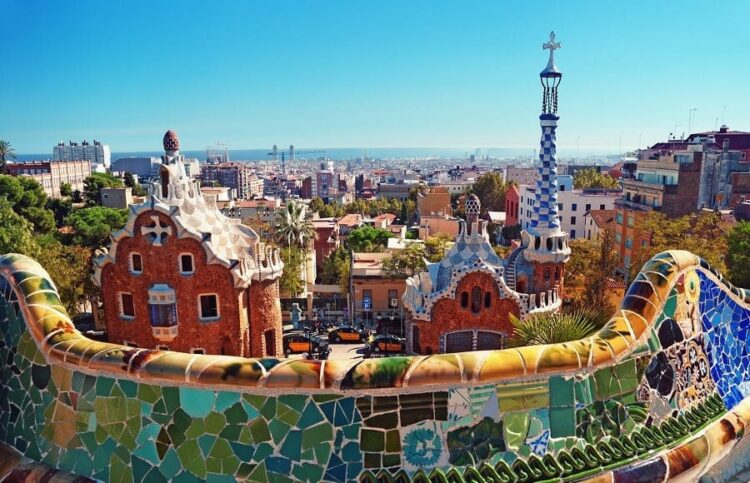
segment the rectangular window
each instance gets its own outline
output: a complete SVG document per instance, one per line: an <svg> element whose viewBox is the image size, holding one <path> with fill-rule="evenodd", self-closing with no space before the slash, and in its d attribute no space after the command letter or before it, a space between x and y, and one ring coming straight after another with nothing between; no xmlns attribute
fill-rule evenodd
<svg viewBox="0 0 750 483"><path fill-rule="evenodd" d="M632 248L633 242L632 238L627 236L625 244L626 248Z"/></svg>
<svg viewBox="0 0 750 483"><path fill-rule="evenodd" d="M150 320L152 327L171 327L177 324L177 319L176 304L173 303L169 304L164 304L161 303L157 304L149 304Z"/></svg>
<svg viewBox="0 0 750 483"><path fill-rule="evenodd" d="M623 220L624 218L622 213L617 213L616 218L616 223L621 225L623 224Z"/></svg>
<svg viewBox="0 0 750 483"><path fill-rule="evenodd" d="M190 352L193 354L205 354L205 350L202 348L192 348Z"/></svg>
<svg viewBox="0 0 750 483"><path fill-rule="evenodd" d="M617 244L621 244L622 242L622 235L619 233L615 233L615 243Z"/></svg>
<svg viewBox="0 0 750 483"><path fill-rule="evenodd" d="M372 306L373 302L372 297L372 290L370 289L366 289L364 290L363 291L363 295L362 306L364 310L372 310Z"/></svg>
<svg viewBox="0 0 750 483"><path fill-rule="evenodd" d="M130 271L133 273L138 274L142 273L143 268L141 255L137 253L131 253L130 260Z"/></svg>
<svg viewBox="0 0 750 483"><path fill-rule="evenodd" d="M570 223L573 225L575 225L577 220L577 217L576 216L572 216L570 220Z"/></svg>
<svg viewBox="0 0 750 483"><path fill-rule="evenodd" d="M212 319L216 319L219 317L218 300L218 296L214 294L209 294L205 295L200 295L199 299L200 311L200 319L207 320Z"/></svg>
<svg viewBox="0 0 750 483"><path fill-rule="evenodd" d="M585 207L585 209L587 212L591 210L591 204L586 204Z"/></svg>
<svg viewBox="0 0 750 483"><path fill-rule="evenodd" d="M645 247L648 246L648 240L644 239L642 239L641 242L641 247Z"/></svg>
<svg viewBox="0 0 750 483"><path fill-rule="evenodd" d="M573 229L570 234L571 239L575 239L576 237L576 231L577 230Z"/></svg>
<svg viewBox="0 0 750 483"><path fill-rule="evenodd" d="M389 289L388 292L388 300L389 308L391 309L398 308L398 291L393 289Z"/></svg>
<svg viewBox="0 0 750 483"><path fill-rule="evenodd" d="M128 293L120 293L121 311L121 317L128 318L135 318L134 303L132 294Z"/></svg>
<svg viewBox="0 0 750 483"><path fill-rule="evenodd" d="M192 274L194 271L194 262L192 254L180 254L180 270L181 274Z"/></svg>
<svg viewBox="0 0 750 483"><path fill-rule="evenodd" d="M605 209L605 205L603 204L600 205L600 210L604 210Z"/></svg>
<svg viewBox="0 0 750 483"><path fill-rule="evenodd" d="M561 213L563 210L563 205L562 203L558 203L558 209Z"/></svg>
<svg viewBox="0 0 750 483"><path fill-rule="evenodd" d="M577 211L577 203L573 203L572 206L572 211L575 211L573 212Z"/></svg>
<svg viewBox="0 0 750 483"><path fill-rule="evenodd" d="M634 217L632 216L628 216L627 225L629 227L633 227L634 225Z"/></svg>

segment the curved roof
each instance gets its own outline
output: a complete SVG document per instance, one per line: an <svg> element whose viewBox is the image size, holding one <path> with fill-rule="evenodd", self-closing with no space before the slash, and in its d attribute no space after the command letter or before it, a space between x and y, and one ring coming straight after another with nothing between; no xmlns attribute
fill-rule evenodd
<svg viewBox="0 0 750 483"><path fill-rule="evenodd" d="M266 246L252 229L224 216L216 207L214 203L206 200L198 187L186 174L180 156L174 163L162 165L162 169L167 170L168 180L167 196L163 196L158 185L153 185L148 199L143 204L131 205L128 220L124 228L112 234L113 241L107 252L94 260L94 280L97 285L101 285L101 271L109 263L115 262L119 242L123 239L136 236L135 229L135 222L139 215L150 211L165 214L176 226L176 238L191 238L201 243L207 255L208 263L220 264L231 270L237 287L244 288L250 285L253 280L274 279L280 277L283 267L278 250ZM141 227L141 235L152 234L154 244L160 243L159 229L155 228Z"/></svg>

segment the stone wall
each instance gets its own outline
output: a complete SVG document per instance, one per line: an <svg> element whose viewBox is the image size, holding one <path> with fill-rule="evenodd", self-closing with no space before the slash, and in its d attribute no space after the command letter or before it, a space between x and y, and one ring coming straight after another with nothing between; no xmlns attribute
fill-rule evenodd
<svg viewBox="0 0 750 483"><path fill-rule="evenodd" d="M228 269L220 265L208 263L206 253L198 240L176 238L176 227L167 216L151 211L142 214L136 219L133 237L126 237L117 244L116 263L107 264L102 271L102 291L104 298L104 316L109 340L116 343L133 342L142 348L155 348L159 345L167 345L171 350L189 352L193 348L200 347L210 354L229 354L241 356L263 356L262 352L248 352L249 340L247 315L242 303L241 291L235 289L232 275ZM169 285L177 295L178 337L171 341L160 341L153 337L148 310L148 290L155 281ZM199 303L198 298L200 294L218 294L220 319L206 323L199 320ZM141 227L153 225L152 216L158 216L160 225L171 227L172 236L168 235L163 239L161 246L156 246L141 234ZM132 320L123 319L120 314L120 291L133 294L136 317ZM195 273L191 275L180 275L179 256L183 253L193 254ZM129 255L134 252L140 253L143 263L143 272L140 276L130 272Z"/></svg>
<svg viewBox="0 0 750 483"><path fill-rule="evenodd" d="M281 311L278 280L266 280L252 283L247 292L249 298L248 309L248 316L250 320L250 353L266 356L279 356L283 354L282 341ZM269 340L273 344L268 346Z"/></svg>

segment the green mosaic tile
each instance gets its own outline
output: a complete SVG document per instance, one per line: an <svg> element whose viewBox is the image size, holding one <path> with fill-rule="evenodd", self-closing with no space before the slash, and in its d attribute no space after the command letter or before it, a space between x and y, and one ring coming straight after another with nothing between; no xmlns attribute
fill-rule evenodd
<svg viewBox="0 0 750 483"><path fill-rule="evenodd" d="M373 452L382 452L385 447L385 433L379 430L365 429L361 429L361 435L360 444L362 451Z"/></svg>
<svg viewBox="0 0 750 483"><path fill-rule="evenodd" d="M303 445L302 446L304 449L313 448L317 445L331 441L333 437L332 426L328 423L321 423L321 424L308 428L303 431L302 440Z"/></svg>
<svg viewBox="0 0 750 483"><path fill-rule="evenodd" d="M241 424L245 423L248 419L247 413L245 411L241 403L237 402L232 405L232 406L223 411L228 424ZM217 411L219 404L219 400L217 397Z"/></svg>
<svg viewBox="0 0 750 483"><path fill-rule="evenodd" d="M308 397L299 395L281 395L278 399L279 403L283 404L297 411L298 412L302 412L308 402Z"/></svg>
<svg viewBox="0 0 750 483"><path fill-rule="evenodd" d="M257 444L258 443L270 440L271 438L267 423L263 419L258 418L250 424L250 432L252 437L252 441Z"/></svg>
<svg viewBox="0 0 750 483"><path fill-rule="evenodd" d="M242 406L239 404L241 397L240 393L224 391L217 392L215 408L216 412L224 412L228 409L236 405Z"/></svg>
<svg viewBox="0 0 750 483"><path fill-rule="evenodd" d="M573 405L575 401L574 392L575 381L571 378L567 379L561 376L551 376L549 381L550 407L564 407Z"/></svg>
<svg viewBox="0 0 750 483"><path fill-rule="evenodd" d="M260 414L267 420L274 419L276 412L276 404L277 402L275 398L268 398L265 402L260 410Z"/></svg>
<svg viewBox="0 0 750 483"><path fill-rule="evenodd" d="M554 408L550 408L550 423L551 437L555 438L562 437L572 436L576 434L576 422L575 409L572 407L564 408Z"/></svg>
<svg viewBox="0 0 750 483"><path fill-rule="evenodd" d="M213 408L215 401L215 395L213 391L192 388L188 387L180 387L179 392L181 407L186 413L193 417L206 417Z"/></svg>
<svg viewBox="0 0 750 483"><path fill-rule="evenodd" d="M177 453L184 469L192 473L199 478L203 479L206 475L206 469L204 459L197 441L193 440L188 440L177 448Z"/></svg>
<svg viewBox="0 0 750 483"><path fill-rule="evenodd" d="M211 412L205 419L205 423L206 431L212 434L217 435L226 425L227 421L225 416L221 413L215 412Z"/></svg>
<svg viewBox="0 0 750 483"><path fill-rule="evenodd" d="M289 425L278 419L274 418L268 425L269 430L273 439L274 444L278 445L284 438L288 433L290 429Z"/></svg>
<svg viewBox="0 0 750 483"><path fill-rule="evenodd" d="M400 434L399 430L392 430L386 432L385 445L385 452L401 452L401 441Z"/></svg>
<svg viewBox="0 0 750 483"><path fill-rule="evenodd" d="M503 415L503 426L505 443L508 448L512 450L518 450L525 441L529 426L529 413L524 411L525 412L517 412L507 413Z"/></svg>
<svg viewBox="0 0 750 483"><path fill-rule="evenodd" d="M297 426L302 429L304 429L314 425L324 420L324 418L322 414L315 404L309 403L304 409L299 419Z"/></svg>
<svg viewBox="0 0 750 483"><path fill-rule="evenodd" d="M280 448L280 454L292 460L297 461L301 458L302 438L302 432L297 430L293 430L289 432Z"/></svg>
<svg viewBox="0 0 750 483"><path fill-rule="evenodd" d="M157 403L155 402L161 398L161 389L157 386L145 384L139 384L137 396L139 400L152 404Z"/></svg>

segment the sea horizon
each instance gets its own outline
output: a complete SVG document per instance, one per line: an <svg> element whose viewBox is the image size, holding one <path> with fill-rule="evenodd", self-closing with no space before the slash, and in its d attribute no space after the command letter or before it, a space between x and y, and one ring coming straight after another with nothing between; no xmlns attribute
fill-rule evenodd
<svg viewBox="0 0 750 483"><path fill-rule="evenodd" d="M473 154L477 155L478 161L485 156L502 159L525 158L531 159L535 153L534 148L485 147L472 149L462 148L399 147L387 148L358 148L301 148L295 152L295 159L316 160L326 158L333 161L344 161L367 157L371 159L444 159L448 160L466 158ZM623 155L615 152L601 149L574 149L560 149L558 153L559 158L615 159ZM259 162L271 160L270 150L254 148L252 149L228 149L230 161L247 162ZM111 153L111 161L128 157L162 156L163 151L152 150L150 151L124 151ZM12 161L21 162L52 159L52 152L46 154L34 153L18 153ZM207 150L185 150L180 152L186 157L202 161L206 160ZM282 153L289 154L287 149L279 149L277 157L281 158Z"/></svg>

